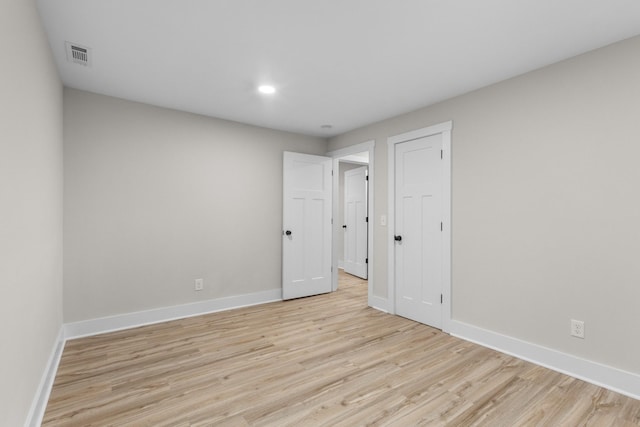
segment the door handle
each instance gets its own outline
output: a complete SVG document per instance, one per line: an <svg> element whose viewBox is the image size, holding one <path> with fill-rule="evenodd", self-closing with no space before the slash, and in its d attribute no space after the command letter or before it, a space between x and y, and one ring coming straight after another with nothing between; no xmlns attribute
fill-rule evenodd
<svg viewBox="0 0 640 427"><path fill-rule="evenodd" d="M284 233L285 235L289 236L293 233L289 230L286 230Z"/></svg>
<svg viewBox="0 0 640 427"><path fill-rule="evenodd" d="M394 238L395 241L400 242L402 241L402 236L400 235L395 235Z"/></svg>
<svg viewBox="0 0 640 427"><path fill-rule="evenodd" d="M345 229L347 228L347 225L343 225L342 228Z"/></svg>

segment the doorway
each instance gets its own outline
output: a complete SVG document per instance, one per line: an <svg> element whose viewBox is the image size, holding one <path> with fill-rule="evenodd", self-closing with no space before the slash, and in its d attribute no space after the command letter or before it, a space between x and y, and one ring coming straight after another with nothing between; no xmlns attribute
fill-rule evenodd
<svg viewBox="0 0 640 427"><path fill-rule="evenodd" d="M338 251L342 246L343 252L338 254L338 268L342 268L345 273L367 280L368 274L368 253L367 249L368 235L367 229L368 217L368 208L367 204L368 194L368 164L355 163L340 160L338 169L340 190L339 199L339 215L338 222L342 224L343 231L342 236L343 243L338 242Z"/></svg>
<svg viewBox="0 0 640 427"><path fill-rule="evenodd" d="M374 279L373 267L373 230L371 218L373 214L374 180L374 140L366 142L328 153L333 159L334 180L333 203L334 208L333 217L333 244L332 263L334 267L333 272L333 291L338 290L339 282L343 283L352 278L360 283L365 279L355 276L350 277L344 275L344 259L346 230L343 225L349 226L344 220L345 203L344 191L340 192L340 183L342 175L344 186L344 170L355 170L366 165L367 177L366 184L367 192L366 203L361 207L360 212L366 212L364 219L364 226L360 224L360 236L365 235L366 240L360 249L359 258L364 260L364 272L361 271L361 276L366 277L368 299L367 304L372 307Z"/></svg>

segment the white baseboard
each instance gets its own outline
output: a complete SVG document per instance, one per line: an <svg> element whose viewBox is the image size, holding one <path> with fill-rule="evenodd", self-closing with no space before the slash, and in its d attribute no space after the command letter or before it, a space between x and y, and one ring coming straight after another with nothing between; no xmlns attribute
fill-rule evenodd
<svg viewBox="0 0 640 427"><path fill-rule="evenodd" d="M255 293L221 298L186 304L118 315L70 323L65 324L65 339L71 339L142 326L157 323L237 308L282 300L282 289L277 289Z"/></svg>
<svg viewBox="0 0 640 427"><path fill-rule="evenodd" d="M368 305L373 308L386 313L389 313L389 303L388 299L380 297L374 295L370 295L368 299Z"/></svg>
<svg viewBox="0 0 640 427"><path fill-rule="evenodd" d="M640 375L625 371L548 348L507 336L458 321L452 320L451 324L450 333L454 336L516 357L573 377L636 399L640 399Z"/></svg>
<svg viewBox="0 0 640 427"><path fill-rule="evenodd" d="M25 423L25 427L39 427L42 421L56 374L64 346L64 325L62 325L57 336L33 400Z"/></svg>
<svg viewBox="0 0 640 427"><path fill-rule="evenodd" d="M338 260L338 268L340 269L344 269L344 261L342 260Z"/></svg>

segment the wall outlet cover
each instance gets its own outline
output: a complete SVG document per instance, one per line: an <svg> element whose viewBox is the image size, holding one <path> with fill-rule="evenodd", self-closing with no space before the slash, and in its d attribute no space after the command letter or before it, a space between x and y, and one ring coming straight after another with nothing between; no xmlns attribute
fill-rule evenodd
<svg viewBox="0 0 640 427"><path fill-rule="evenodd" d="M571 322L571 336L584 339L585 337L584 322L579 320L572 319Z"/></svg>

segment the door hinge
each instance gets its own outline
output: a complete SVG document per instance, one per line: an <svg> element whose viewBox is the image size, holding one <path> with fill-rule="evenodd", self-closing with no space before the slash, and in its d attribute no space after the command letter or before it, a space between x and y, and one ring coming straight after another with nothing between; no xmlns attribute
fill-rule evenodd
<svg viewBox="0 0 640 427"><path fill-rule="evenodd" d="M365 219L365 220L368 224L368 215Z"/></svg>
<svg viewBox="0 0 640 427"><path fill-rule="evenodd" d="M333 218L331 218L331 224L333 224Z"/></svg>
<svg viewBox="0 0 640 427"><path fill-rule="evenodd" d="M443 150L441 150L441 159L443 159Z"/></svg>
<svg viewBox="0 0 640 427"><path fill-rule="evenodd" d="M369 179L369 177L367 174L365 177L366 181L370 180Z"/></svg>
<svg viewBox="0 0 640 427"><path fill-rule="evenodd" d="M366 264L368 264L368 258L366 258L365 261Z"/></svg>
<svg viewBox="0 0 640 427"><path fill-rule="evenodd" d="M441 294L441 305L443 302L443 294Z"/></svg>
<svg viewBox="0 0 640 427"><path fill-rule="evenodd" d="M333 266L331 266L331 272L333 272Z"/></svg>
<svg viewBox="0 0 640 427"><path fill-rule="evenodd" d="M441 231L443 231L443 222L441 222Z"/></svg>

